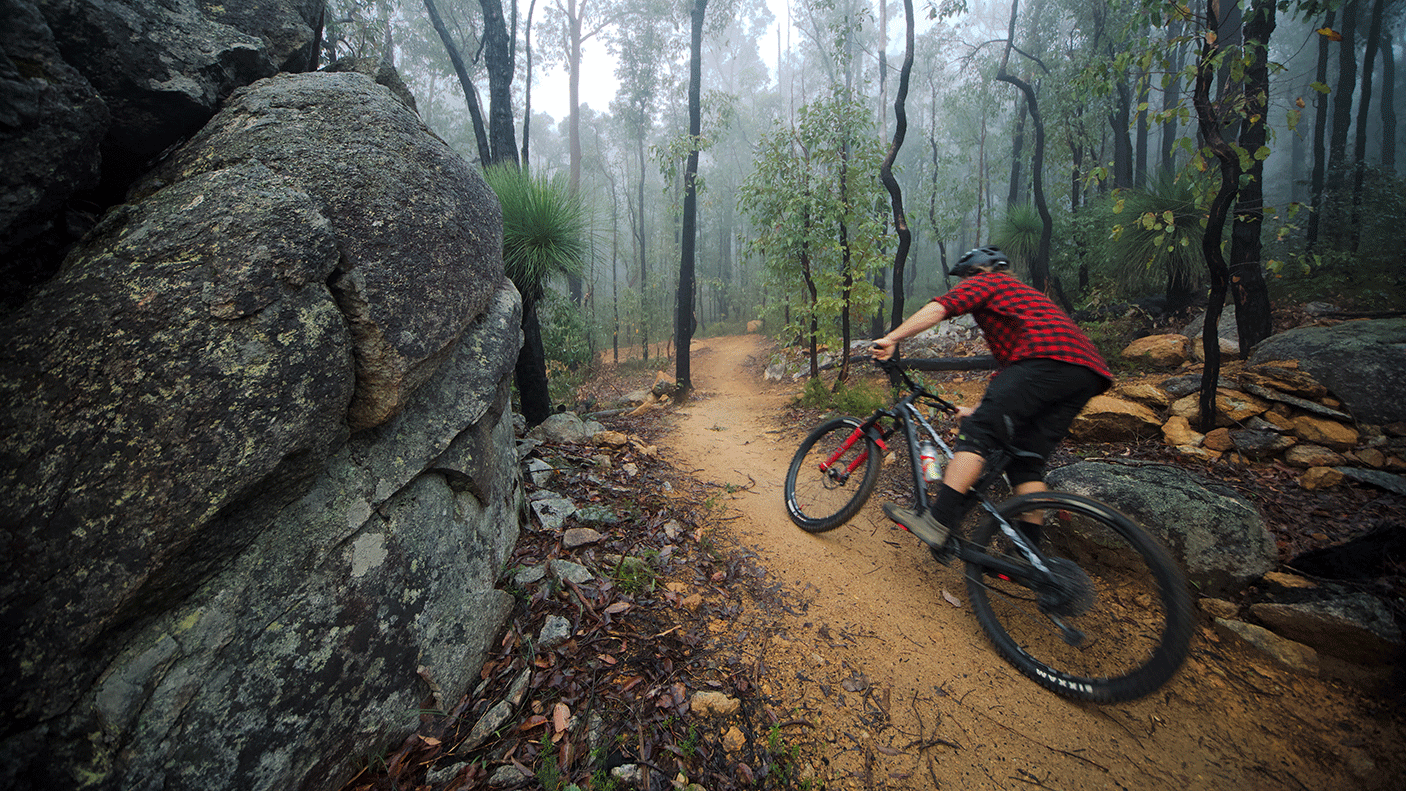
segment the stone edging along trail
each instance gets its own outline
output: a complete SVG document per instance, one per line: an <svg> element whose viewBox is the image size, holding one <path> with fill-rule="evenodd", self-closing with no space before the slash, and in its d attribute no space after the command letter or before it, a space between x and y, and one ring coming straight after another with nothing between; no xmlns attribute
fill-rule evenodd
<svg viewBox="0 0 1406 791"><path fill-rule="evenodd" d="M911 537L884 520L877 495L853 521L826 535L808 535L789 523L780 495L787 464L807 426L777 426L778 417L797 389L763 382L753 372L770 347L762 335L695 340L690 361L696 398L681 407L664 443L681 467L728 492L729 524L738 542L756 552L758 564L788 591L793 614L778 614L776 633L759 646L772 708L810 727L787 727L786 739L802 748L803 775L825 782L827 788L915 788L1012 789L1034 785L1057 789L1382 789L1406 787L1406 773L1396 758L1404 747L1400 724L1380 716L1354 691L1284 670L1222 642L1207 628L1199 629L1187 665L1165 688L1142 700L1110 706L1072 703L1044 690L999 659L967 609L960 569L941 566Z"/></svg>

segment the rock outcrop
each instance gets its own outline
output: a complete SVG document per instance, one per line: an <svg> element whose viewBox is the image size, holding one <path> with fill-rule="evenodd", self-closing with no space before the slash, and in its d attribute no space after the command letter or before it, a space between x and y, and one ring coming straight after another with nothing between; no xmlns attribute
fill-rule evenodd
<svg viewBox="0 0 1406 791"><path fill-rule="evenodd" d="M3 322L7 345L0 352L0 521L9 542L0 579L0 609L10 645L0 675L0 784L7 788L329 789L345 779L356 755L376 753L414 729L429 690L456 699L475 682L484 653L499 632L512 599L495 586L525 513L509 406L511 375L520 341L520 299L503 273L498 203L474 171L424 127L403 101L365 75L316 73L273 77L236 92L216 118L108 212L67 259L63 271Z"/></svg>

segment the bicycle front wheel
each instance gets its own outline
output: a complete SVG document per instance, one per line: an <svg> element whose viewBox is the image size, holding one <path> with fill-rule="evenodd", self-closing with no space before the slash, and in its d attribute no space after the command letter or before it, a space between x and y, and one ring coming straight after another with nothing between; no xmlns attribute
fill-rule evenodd
<svg viewBox="0 0 1406 791"><path fill-rule="evenodd" d="M1032 680L1066 697L1103 703L1131 700L1151 693L1172 677L1187 656L1193 623L1190 599L1183 573L1163 546L1126 516L1096 501L1068 493L1044 492L1015 497L998 510L1012 524L1037 523L1040 528L1024 532L1033 536L1052 573L1044 584L1019 583L971 561L966 565L967 590L979 622L999 653ZM988 554L1029 569L1029 562L990 516L973 533L973 545Z"/></svg>
<svg viewBox="0 0 1406 791"><path fill-rule="evenodd" d="M838 417L820 424L803 441L790 463L784 486L786 509L793 522L804 530L815 533L831 530L852 518L864 504L875 487L881 463L879 448L874 439L860 431L861 421L848 417Z"/></svg>

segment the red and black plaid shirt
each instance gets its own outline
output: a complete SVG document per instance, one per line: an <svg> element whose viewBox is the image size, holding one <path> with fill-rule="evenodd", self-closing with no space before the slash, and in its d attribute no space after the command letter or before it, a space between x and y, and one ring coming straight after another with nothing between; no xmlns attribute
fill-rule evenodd
<svg viewBox="0 0 1406 791"><path fill-rule="evenodd" d="M1090 340L1064 312L1044 294L1003 271L977 274L966 278L949 292L934 298L946 311L948 318L971 313L980 328L993 355L1003 368L1026 359L1039 358L1054 359L1087 367L1112 382L1113 377L1107 365Z"/></svg>

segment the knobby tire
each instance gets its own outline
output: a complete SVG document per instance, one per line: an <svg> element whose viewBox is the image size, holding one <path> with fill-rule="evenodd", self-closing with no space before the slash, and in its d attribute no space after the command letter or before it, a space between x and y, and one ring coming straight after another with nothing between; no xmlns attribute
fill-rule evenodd
<svg viewBox="0 0 1406 791"><path fill-rule="evenodd" d="M1133 700L1157 690L1175 674L1187 655L1193 623L1190 598L1183 573L1165 548L1126 516L1094 500L1060 491L1020 495L999 506L1001 516L1016 526L1021 515L1044 511L1038 545L1063 582L1041 591L1009 581L973 562L966 565L967 588L974 612L999 654L1032 680L1057 693L1073 699L1105 703ZM988 516L973 533L972 545L988 554L1029 566L994 517ZM1083 641L1070 645L1050 615L1083 632Z"/></svg>
<svg viewBox="0 0 1406 791"><path fill-rule="evenodd" d="M875 487L882 461L878 445L871 436L860 436L835 463L844 469L858 460L858 465L842 483L820 469L821 465L834 454L862 423L858 419L847 417L837 417L820 424L803 441L791 461L785 481L784 492L787 512L793 522L806 532L817 533L832 530L852 518L863 506Z"/></svg>

